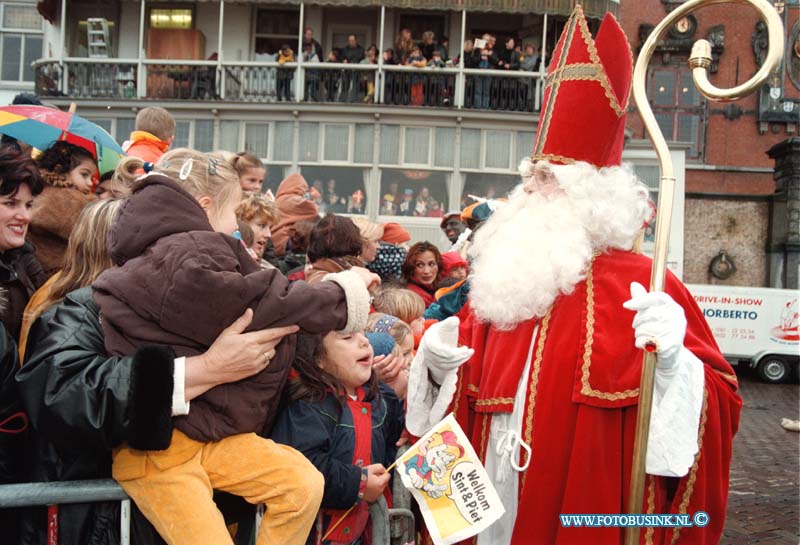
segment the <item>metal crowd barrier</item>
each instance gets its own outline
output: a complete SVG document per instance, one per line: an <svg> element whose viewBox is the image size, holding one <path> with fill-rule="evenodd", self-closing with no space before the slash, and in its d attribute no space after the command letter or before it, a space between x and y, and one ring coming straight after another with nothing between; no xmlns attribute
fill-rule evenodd
<svg viewBox="0 0 800 545"><path fill-rule="evenodd" d="M112 479L101 480L89 480L54 482L40 482L4 485L0 486L0 508L8 508L38 506L49 506L74 503L88 503L104 501L120 501L120 545L130 545L130 517L131 501L119 485ZM48 526L51 516L58 516L55 510L53 515L48 511Z"/></svg>
<svg viewBox="0 0 800 545"><path fill-rule="evenodd" d="M86 503L105 501L119 501L121 505L120 512L120 545L130 545L131 501L121 487L112 479L42 482L0 485L0 509L39 506L56 506L61 504ZM414 538L414 515L409 509L402 506L388 510L385 501L380 501L371 508L373 528L373 545L390 545L394 543L406 543ZM52 510L48 515L48 526L52 515L57 517L57 510ZM397 524L403 519L408 519L408 524ZM400 505L406 505L410 498L406 498ZM394 489L399 492L396 484ZM401 483L398 488L403 488Z"/></svg>

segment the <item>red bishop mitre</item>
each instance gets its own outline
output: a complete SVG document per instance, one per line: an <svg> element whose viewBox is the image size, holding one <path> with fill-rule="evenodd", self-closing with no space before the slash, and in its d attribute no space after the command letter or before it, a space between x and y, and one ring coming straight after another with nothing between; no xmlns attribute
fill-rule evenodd
<svg viewBox="0 0 800 545"><path fill-rule="evenodd" d="M633 66L632 54L627 38L613 15L607 13L598 32L596 40L592 39L582 8L578 4L566 24L550 61L540 118L532 159L564 164L580 161L591 163L599 167L620 165L623 146L626 111L629 99Z"/></svg>

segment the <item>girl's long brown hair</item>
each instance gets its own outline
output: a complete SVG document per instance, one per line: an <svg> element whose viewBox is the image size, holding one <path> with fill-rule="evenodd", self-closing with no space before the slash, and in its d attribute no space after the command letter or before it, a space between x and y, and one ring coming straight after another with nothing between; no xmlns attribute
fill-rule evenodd
<svg viewBox="0 0 800 545"><path fill-rule="evenodd" d="M302 400L312 403L322 402L331 392L335 395L340 409L347 404L346 391L339 379L322 369L320 364L326 356L323 343L323 335L317 334L299 333L297 339L297 343L293 368L299 375L289 382L289 397L291 401ZM373 369L370 380L365 384L366 392L365 400L371 400L379 395L378 380Z"/></svg>
<svg viewBox="0 0 800 545"><path fill-rule="evenodd" d="M49 307L62 301L69 292L92 284L101 273L113 265L106 244L108 234L125 200L97 200L87 205L80 213L69 239L65 257L65 265L51 287L50 291L45 300L30 310L30 321L34 320Z"/></svg>

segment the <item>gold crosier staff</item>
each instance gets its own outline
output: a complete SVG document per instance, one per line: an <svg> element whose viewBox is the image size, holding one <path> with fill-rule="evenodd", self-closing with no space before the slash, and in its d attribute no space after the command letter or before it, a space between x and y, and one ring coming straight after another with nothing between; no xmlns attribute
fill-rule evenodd
<svg viewBox="0 0 800 545"><path fill-rule="evenodd" d="M635 102L658 158L661 173L657 211L654 256L650 284L650 291L664 291L670 227L675 191L675 180L672 160L665 140L660 130L647 98L646 87L646 77L648 64L661 36L684 17L702 7L726 3L751 4L767 25L769 42L768 54L764 63L754 76L744 83L729 89L721 89L714 86L708 81L707 70L711 63L711 44L705 40L695 41L689 62L696 87L708 100L724 102L736 100L757 90L780 65L784 49L783 25L777 12L767 0L689 0L671 12L651 33L642 48L637 60L633 77L633 93ZM628 507L628 514L640 514L642 509L645 481L645 462L652 403L656 356L654 344L645 351L639 393L637 420ZM626 531L625 545L639 545L640 527L629 527Z"/></svg>

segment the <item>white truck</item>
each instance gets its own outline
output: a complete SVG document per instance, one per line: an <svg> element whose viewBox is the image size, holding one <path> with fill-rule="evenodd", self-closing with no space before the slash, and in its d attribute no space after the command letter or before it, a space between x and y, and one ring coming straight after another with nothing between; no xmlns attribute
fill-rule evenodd
<svg viewBox="0 0 800 545"><path fill-rule="evenodd" d="M755 367L760 378L767 382L776 383L789 380L797 370L800 359L800 317L798 305L799 291L789 290L711 285L687 285L702 311L722 352L731 363L747 362L751 367Z"/></svg>

